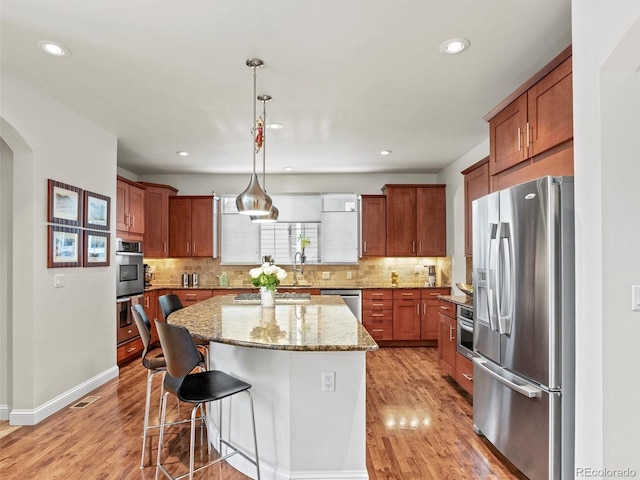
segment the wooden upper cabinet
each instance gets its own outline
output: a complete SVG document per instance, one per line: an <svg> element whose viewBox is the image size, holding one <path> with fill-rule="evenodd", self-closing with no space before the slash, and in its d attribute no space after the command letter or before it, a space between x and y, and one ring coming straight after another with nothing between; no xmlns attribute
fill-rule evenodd
<svg viewBox="0 0 640 480"><path fill-rule="evenodd" d="M362 256L385 256L387 251L386 244L386 197L383 195L362 195L361 216L362 214Z"/></svg>
<svg viewBox="0 0 640 480"><path fill-rule="evenodd" d="M177 195L177 190L171 186L140 182L146 187L145 194L145 230L144 251L145 257L156 258L165 258L169 256L169 197Z"/></svg>
<svg viewBox="0 0 640 480"><path fill-rule="evenodd" d="M169 257L206 257L213 256L213 198L209 196L201 197L171 196L169 200Z"/></svg>
<svg viewBox="0 0 640 480"><path fill-rule="evenodd" d="M386 186L385 188L387 211L387 256L415 256L417 235L416 187L394 187Z"/></svg>
<svg viewBox="0 0 640 480"><path fill-rule="evenodd" d="M445 185L386 185L383 189L386 195L387 211L387 256L444 256L446 252L446 208Z"/></svg>
<svg viewBox="0 0 640 480"><path fill-rule="evenodd" d="M523 134L527 128L527 95L524 94L504 109L490 121L490 147L491 169L492 174L496 174L521 162L527 158L526 146L523 140Z"/></svg>
<svg viewBox="0 0 640 480"><path fill-rule="evenodd" d="M566 141L573 138L572 103L572 59L569 58L532 87L528 92L528 116L530 132L529 145L529 156L532 157Z"/></svg>
<svg viewBox="0 0 640 480"><path fill-rule="evenodd" d="M416 189L417 227L417 256L446 256L446 198L444 185L436 185L427 187L420 187Z"/></svg>
<svg viewBox="0 0 640 480"><path fill-rule="evenodd" d="M571 47L568 47L539 72L521 86L499 105L483 118L489 122L490 134L490 159L489 166L491 191L495 191L529 180L547 175L573 175L573 146L572 59Z"/></svg>
<svg viewBox="0 0 640 480"><path fill-rule="evenodd" d="M489 175L489 157L486 158L468 168L462 172L464 176L465 208L465 256L470 256L473 254L472 229L472 202L477 199L489 193L490 188Z"/></svg>
<svg viewBox="0 0 640 480"><path fill-rule="evenodd" d="M145 187L122 177L117 177L116 206L116 232L144 235L145 231Z"/></svg>

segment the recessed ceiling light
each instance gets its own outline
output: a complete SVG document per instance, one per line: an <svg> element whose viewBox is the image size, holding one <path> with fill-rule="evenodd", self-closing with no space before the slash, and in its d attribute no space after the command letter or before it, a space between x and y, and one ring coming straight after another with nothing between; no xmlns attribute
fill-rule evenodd
<svg viewBox="0 0 640 480"><path fill-rule="evenodd" d="M277 122L273 123L271 123L267 125L267 128L275 130L283 129L284 128L284 124Z"/></svg>
<svg viewBox="0 0 640 480"><path fill-rule="evenodd" d="M38 42L37 41L37 45L45 51L45 52L55 56L68 56L71 54L70 50L66 47L58 43L50 41L43 40Z"/></svg>
<svg viewBox="0 0 640 480"><path fill-rule="evenodd" d="M379 150L379 155L385 156L388 155L389 155L393 152L390 150L381 150L380 152Z"/></svg>
<svg viewBox="0 0 640 480"><path fill-rule="evenodd" d="M451 54L456 54L461 52L468 48L470 44L469 40L462 38L455 38L446 41L440 45L440 51L444 53Z"/></svg>
<svg viewBox="0 0 640 480"><path fill-rule="evenodd" d="M286 171L292 171L295 169L292 167L284 167L283 169Z"/></svg>
<svg viewBox="0 0 640 480"><path fill-rule="evenodd" d="M184 157L188 156L189 154L188 152L184 151L176 151L177 155Z"/></svg>

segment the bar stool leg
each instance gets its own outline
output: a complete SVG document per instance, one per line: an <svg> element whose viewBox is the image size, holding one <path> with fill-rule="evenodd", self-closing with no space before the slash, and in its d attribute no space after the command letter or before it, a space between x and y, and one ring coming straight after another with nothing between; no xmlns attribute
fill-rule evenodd
<svg viewBox="0 0 640 480"><path fill-rule="evenodd" d="M257 434L256 430L254 408L253 399L251 394L249 390L245 390L245 393L249 396L250 402L251 411L251 415L253 430L254 442L255 460L257 475L257 480L261 479L260 473L259 460L257 438Z"/></svg>
<svg viewBox="0 0 640 480"><path fill-rule="evenodd" d="M164 470L161 464L161 455L163 443L164 435L165 424L166 408L167 398L170 392L165 392L162 399L161 407L160 430L159 438L158 443L158 450L157 454L156 467L155 480L158 480L158 475L161 468Z"/></svg>

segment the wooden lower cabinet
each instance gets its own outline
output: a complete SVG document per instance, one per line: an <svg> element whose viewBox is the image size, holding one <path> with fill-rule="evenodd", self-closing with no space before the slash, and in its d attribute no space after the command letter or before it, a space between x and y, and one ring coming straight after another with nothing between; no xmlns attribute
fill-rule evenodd
<svg viewBox="0 0 640 480"><path fill-rule="evenodd" d="M144 300L143 306L148 319L151 325L151 337L150 342L152 346L160 344L155 323L155 319L162 321L162 316L159 312L158 297L158 291L154 290L144 292Z"/></svg>
<svg viewBox="0 0 640 480"><path fill-rule="evenodd" d="M393 293L391 289L364 289L362 295L362 321L364 326L374 340L393 340Z"/></svg>
<svg viewBox="0 0 640 480"><path fill-rule="evenodd" d="M456 351L455 366L455 373L454 378L461 387L470 394L473 395L473 362L463 355L457 352Z"/></svg>
<svg viewBox="0 0 640 480"><path fill-rule="evenodd" d="M142 339L138 336L132 340L117 346L117 364L121 365L132 359L133 357L137 357L141 356L143 349Z"/></svg>
<svg viewBox="0 0 640 480"><path fill-rule="evenodd" d="M421 289L402 289L393 291L393 340L421 340Z"/></svg>
<svg viewBox="0 0 640 480"><path fill-rule="evenodd" d="M445 315L440 312L440 327L438 343L438 355L439 365L446 374L453 377L455 370L456 340L456 321Z"/></svg>
<svg viewBox="0 0 640 480"><path fill-rule="evenodd" d="M440 319L439 315L440 309L440 302L439 297L443 295L449 295L452 289L448 288L438 288L436 289L430 288L421 290L421 302L422 306L421 317L421 340L433 340L437 341L439 336L439 323Z"/></svg>
<svg viewBox="0 0 640 480"><path fill-rule="evenodd" d="M172 294L176 294L180 299L184 307L195 304L201 301L213 297L213 289L184 290L186 289L175 289L171 291Z"/></svg>

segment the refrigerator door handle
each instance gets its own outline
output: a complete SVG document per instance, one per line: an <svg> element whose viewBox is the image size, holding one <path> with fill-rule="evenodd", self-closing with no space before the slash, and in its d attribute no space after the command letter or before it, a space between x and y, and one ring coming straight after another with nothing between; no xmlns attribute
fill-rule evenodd
<svg viewBox="0 0 640 480"><path fill-rule="evenodd" d="M543 391L529 385L520 385L503 377L486 366L487 362L488 361L475 356L472 360L480 369L500 383L514 391L528 398L540 397Z"/></svg>
<svg viewBox="0 0 640 480"><path fill-rule="evenodd" d="M511 334L514 286L513 281L514 277L513 270L515 266L513 262L513 256L511 250L511 237L510 224L507 222L500 222L500 234L498 259L500 263L499 272L499 289L500 297L498 301L498 324L500 333L509 335Z"/></svg>
<svg viewBox="0 0 640 480"><path fill-rule="evenodd" d="M487 262L487 276L486 280L487 286L487 298L489 322L489 326L491 330L496 331L498 330L495 320L498 313L496 310L497 309L496 302L497 295L495 290L497 287L492 280L494 280L497 273L497 261L499 234L499 224L491 223L490 226L488 251ZM495 246L492 245L495 239Z"/></svg>

